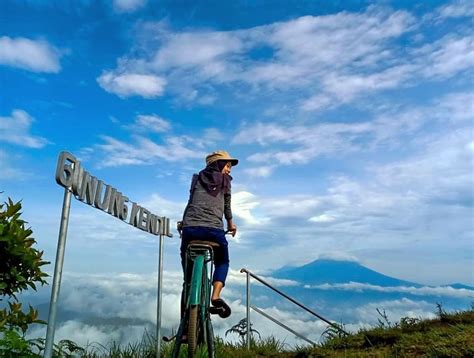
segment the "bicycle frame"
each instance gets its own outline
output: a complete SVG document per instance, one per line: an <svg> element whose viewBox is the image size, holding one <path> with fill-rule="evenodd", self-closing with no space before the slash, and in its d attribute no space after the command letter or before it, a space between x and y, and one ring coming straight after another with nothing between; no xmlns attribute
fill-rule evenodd
<svg viewBox="0 0 474 358"><path fill-rule="evenodd" d="M184 284L183 297L186 301L184 313L177 333L175 346L173 352L173 357L179 357L180 346L183 342L182 338L186 333L186 329L188 329L188 356L193 357L197 346L207 342L209 357L214 357L214 338L211 320L209 311L211 290L212 285L210 278L212 275L213 268L210 264L210 271L208 264L213 262L213 252L212 247L206 244L193 244L188 246L186 253L185 276L189 278L189 271L192 266L192 273L190 281ZM193 337L189 337L189 324L194 324L196 332L193 332Z"/></svg>

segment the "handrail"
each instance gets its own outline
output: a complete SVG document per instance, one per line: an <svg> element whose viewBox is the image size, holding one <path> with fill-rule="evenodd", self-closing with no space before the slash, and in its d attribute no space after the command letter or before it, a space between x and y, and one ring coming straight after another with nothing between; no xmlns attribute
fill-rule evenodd
<svg viewBox="0 0 474 358"><path fill-rule="evenodd" d="M274 287L250 271L244 268L243 268L239 271L242 273L246 273L269 288L276 292L288 300L302 308L311 314L317 317L330 325L334 328L346 334L346 335L350 335L347 332L337 325L331 322L325 318L313 311L291 297Z"/></svg>
<svg viewBox="0 0 474 358"><path fill-rule="evenodd" d="M277 320L269 315L263 311L252 305L249 306L255 311L272 321L277 324L289 331L298 337L304 340L313 345L317 345L318 344L312 341L295 331L290 328Z"/></svg>
<svg viewBox="0 0 474 358"><path fill-rule="evenodd" d="M244 268L240 270L241 273L245 273L263 284L277 293L306 311L320 319L339 331L343 332L347 335L350 335L345 330L310 309L294 299L273 286L267 282L250 271ZM246 323L249 325L249 322Z"/></svg>

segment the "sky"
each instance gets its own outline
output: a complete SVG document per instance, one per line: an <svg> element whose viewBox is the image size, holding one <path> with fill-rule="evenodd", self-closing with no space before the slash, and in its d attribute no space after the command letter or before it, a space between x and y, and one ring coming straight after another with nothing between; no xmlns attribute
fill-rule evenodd
<svg viewBox="0 0 474 358"><path fill-rule="evenodd" d="M64 190L53 180L59 153L65 149L80 159L84 168L156 214L169 217L173 225L180 219L188 198L191 176L203 168L206 154L222 148L241 161L232 170L232 207L239 234L230 240L231 270L243 267L262 273L287 265L302 265L320 257L355 260L386 275L433 286L457 282L474 285L473 224L474 179L473 174L474 63L473 24L474 7L470 1L378 1L162 1L130 0L65 2L61 1L6 0L0 6L0 182L1 199L22 200L24 217L32 227L38 245L49 261L54 262ZM157 271L158 239L74 199L72 204L64 271L74 275L149 274ZM179 273L179 236L165 239L164 264L166 272Z"/></svg>

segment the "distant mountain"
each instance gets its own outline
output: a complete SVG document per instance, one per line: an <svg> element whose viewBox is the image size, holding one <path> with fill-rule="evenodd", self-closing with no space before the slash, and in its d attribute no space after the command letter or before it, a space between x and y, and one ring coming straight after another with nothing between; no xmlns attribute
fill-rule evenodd
<svg viewBox="0 0 474 358"><path fill-rule="evenodd" d="M437 303L442 303L443 308L450 310L466 309L472 300L472 296L461 292L450 292L450 290L430 290L429 286L399 279L382 274L353 261L345 261L326 259L319 259L299 267L284 267L271 273L271 277L296 281L299 285L281 285L280 289L288 295L327 318L336 319L352 322L356 316L355 308L377 303L380 307L389 309L390 305L407 304L407 310L417 302L422 302L421 304L431 303L434 311ZM276 307L289 310L293 309L292 304L261 286L254 286L252 290L253 297L259 297L259 307L265 308ZM460 288L473 289L466 285L458 284L448 285L459 290ZM343 287L331 286L336 284L348 284ZM372 289L364 284L379 286ZM351 281L362 285L350 285ZM330 284L327 286L319 286L324 284Z"/></svg>
<svg viewBox="0 0 474 358"><path fill-rule="evenodd" d="M461 289L474 290L474 287L459 283L455 283L453 284L443 285L446 287L451 287L457 289Z"/></svg>
<svg viewBox="0 0 474 358"><path fill-rule="evenodd" d="M402 280L381 274L362 265L356 262L350 261L341 261L325 259L320 259L299 267L284 267L273 272L272 276L277 278L294 280L304 284L315 285L327 283L331 284L338 283L358 282L387 287L388 286L409 286L420 287L421 285L411 282Z"/></svg>

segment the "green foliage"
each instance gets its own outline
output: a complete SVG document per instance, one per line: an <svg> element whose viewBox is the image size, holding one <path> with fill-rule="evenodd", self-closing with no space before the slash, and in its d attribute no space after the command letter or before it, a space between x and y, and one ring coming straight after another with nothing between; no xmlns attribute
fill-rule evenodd
<svg viewBox="0 0 474 358"><path fill-rule="evenodd" d="M74 342L70 340L65 339L60 341L56 344L54 346L54 356L63 357L63 356L68 357L72 355L83 355L86 351L85 349L79 346Z"/></svg>
<svg viewBox="0 0 474 358"><path fill-rule="evenodd" d="M247 326L247 320L248 319L244 318L240 320L240 321L225 332L225 336L226 336L231 333L239 335L240 343L242 346L246 344ZM251 341L256 339L255 338L255 334L257 334L260 340L261 336L260 333L255 329L252 328L253 324L251 322L250 324L250 336Z"/></svg>
<svg viewBox="0 0 474 358"><path fill-rule="evenodd" d="M45 324L46 322L38 319L38 312L30 305L25 313L22 309L22 303L18 302L16 294L31 288L36 291L36 283L43 285L47 283L45 279L48 275L42 271L41 266L49 263L42 259L43 252L32 247L36 242L32 235L32 230L26 227L26 222L20 218L21 202L14 203L9 197L8 202L0 205L0 262L0 301L7 299L8 306L0 311L0 357L37 356L31 349L36 344L32 341L28 341L24 337L29 325L34 323Z"/></svg>
<svg viewBox="0 0 474 358"><path fill-rule="evenodd" d="M15 297L15 294L27 289L29 287L36 290L36 283L46 284L45 279L48 275L41 270L41 266L50 263L42 259L43 251L39 251L33 247L36 242L32 236L32 230L25 227L26 222L20 218L22 205L21 202L14 203L9 197L8 202L0 205L0 256L2 259L0 262L0 296L6 296Z"/></svg>
<svg viewBox="0 0 474 358"><path fill-rule="evenodd" d="M21 329L22 333L26 332L29 325L33 323L46 324L46 322L38 319L38 311L34 309L30 304L29 309L27 313L22 311L22 303L16 302L8 302L9 310L6 309L0 310L0 333L4 327L8 327L10 329L16 327Z"/></svg>
<svg viewBox="0 0 474 358"><path fill-rule="evenodd" d="M19 357L23 356L34 357L40 357L31 352L29 344L27 340L15 329L3 330L2 335L3 335L0 339L0 357Z"/></svg>
<svg viewBox="0 0 474 358"><path fill-rule="evenodd" d="M346 328L343 322L340 323L333 323L333 325L328 325L328 326L323 332L321 335L325 342L336 338L343 339L346 334L345 332Z"/></svg>
<svg viewBox="0 0 474 358"><path fill-rule="evenodd" d="M392 328L393 326L392 322L389 320L387 315L385 309L382 309L376 308L376 310L380 317L378 319L378 327L383 328Z"/></svg>
<svg viewBox="0 0 474 358"><path fill-rule="evenodd" d="M438 302L439 303L436 303L437 310L436 313L438 317L441 321L445 321L448 315L447 313L442 306L442 304Z"/></svg>

